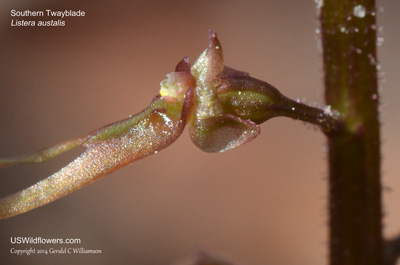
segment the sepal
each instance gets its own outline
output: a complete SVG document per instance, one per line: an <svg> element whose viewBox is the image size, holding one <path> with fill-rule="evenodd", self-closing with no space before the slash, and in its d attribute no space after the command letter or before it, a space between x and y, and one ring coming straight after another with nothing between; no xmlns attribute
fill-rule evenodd
<svg viewBox="0 0 400 265"><path fill-rule="evenodd" d="M260 126L249 120L244 120L236 116L228 114L223 114L218 116L198 120L194 120L189 129L191 138L194 144L202 150L206 152L224 152L238 147L252 140L260 134Z"/></svg>

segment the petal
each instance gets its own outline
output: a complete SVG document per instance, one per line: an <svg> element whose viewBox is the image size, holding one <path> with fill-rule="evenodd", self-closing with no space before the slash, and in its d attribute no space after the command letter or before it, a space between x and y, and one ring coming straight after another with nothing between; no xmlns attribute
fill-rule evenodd
<svg viewBox="0 0 400 265"><path fill-rule="evenodd" d="M190 61L188 57L185 57L176 65L175 72L188 72L190 73L191 66Z"/></svg>
<svg viewBox="0 0 400 265"><path fill-rule="evenodd" d="M237 70L227 66L224 66L223 70L220 75L223 76L227 77L244 76L249 76L249 73Z"/></svg>

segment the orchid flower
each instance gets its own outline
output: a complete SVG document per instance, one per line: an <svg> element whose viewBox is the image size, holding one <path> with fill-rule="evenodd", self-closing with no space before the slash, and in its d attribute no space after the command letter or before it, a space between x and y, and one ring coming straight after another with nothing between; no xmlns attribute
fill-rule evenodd
<svg viewBox="0 0 400 265"><path fill-rule="evenodd" d="M251 77L246 73L224 66L222 47L214 31L209 31L209 45L192 66L187 56L177 64L175 71L169 74L161 83L160 95L156 96L147 108L132 117L116 122L82 136L35 152L31 154L0 160L0 168L23 163L40 163L80 145L87 149L69 164L54 174L23 190L0 199L0 219L8 218L29 211L58 199L95 181L130 163L156 153L172 144L182 133L188 123L190 136L194 144L205 152L224 152L235 148L256 138L260 133L259 124L273 117L285 116L319 125L327 133L333 133L338 121L331 114L289 99L281 94L276 88L269 84Z"/></svg>

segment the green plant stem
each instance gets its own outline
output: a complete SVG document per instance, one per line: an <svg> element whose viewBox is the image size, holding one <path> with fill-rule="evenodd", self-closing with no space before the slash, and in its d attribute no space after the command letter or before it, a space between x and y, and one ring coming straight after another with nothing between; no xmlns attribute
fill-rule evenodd
<svg viewBox="0 0 400 265"><path fill-rule="evenodd" d="M378 89L377 74L375 0L325 0L321 9L320 14L325 80L325 98L327 103L340 112L342 125L340 131L328 136L329 150L329 206L330 265L376 265L383 264L383 257L380 168L380 127L378 113Z"/></svg>
<svg viewBox="0 0 400 265"><path fill-rule="evenodd" d="M318 108L309 106L300 102L298 102L282 96L282 100L286 103L272 107L275 112L277 116L283 116L298 120L315 125L321 128L322 131L327 134L333 134L340 129L340 123L337 118L336 115L332 114L330 108L325 110Z"/></svg>

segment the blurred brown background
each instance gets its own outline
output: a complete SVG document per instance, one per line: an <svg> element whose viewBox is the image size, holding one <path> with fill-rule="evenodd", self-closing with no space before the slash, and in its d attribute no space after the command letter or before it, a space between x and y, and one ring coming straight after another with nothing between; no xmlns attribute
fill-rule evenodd
<svg viewBox="0 0 400 265"><path fill-rule="evenodd" d="M312 128L285 118L278 118L263 124L261 135L254 141L236 150L222 154L205 154L191 143L187 132L172 146L156 155L135 163L85 188L46 206L10 219L0 221L0 264L129 264L148 265L171 264L202 250L224 257L243 265L286 264L327 264L327 170L324 135ZM194 60L207 47L207 29L216 30L224 49L226 65L249 72L255 77L270 82L291 98L306 98L308 103L319 102L322 106L322 57L318 44L316 7L313 0L286 1L36 1L3 0L0 5L0 157L25 153L77 136L140 111L147 106L159 89L159 83L184 55ZM379 4L378 20L383 29L380 33L386 40L378 50L383 71L382 98L383 181L386 188L385 194L385 234L390 236L400 232L400 173L399 70L399 1L381 0ZM0 171L0 197L30 186L59 169L80 153L80 149L43 164L8 168ZM57 245L11 245L9 237L26 236L50 238L81 238L80 248L103 250L101 255L49 255L18 256L9 254L10 248L61 248ZM10 10L83 9L87 15L82 18L65 18L66 26L50 28L11 27Z"/></svg>

